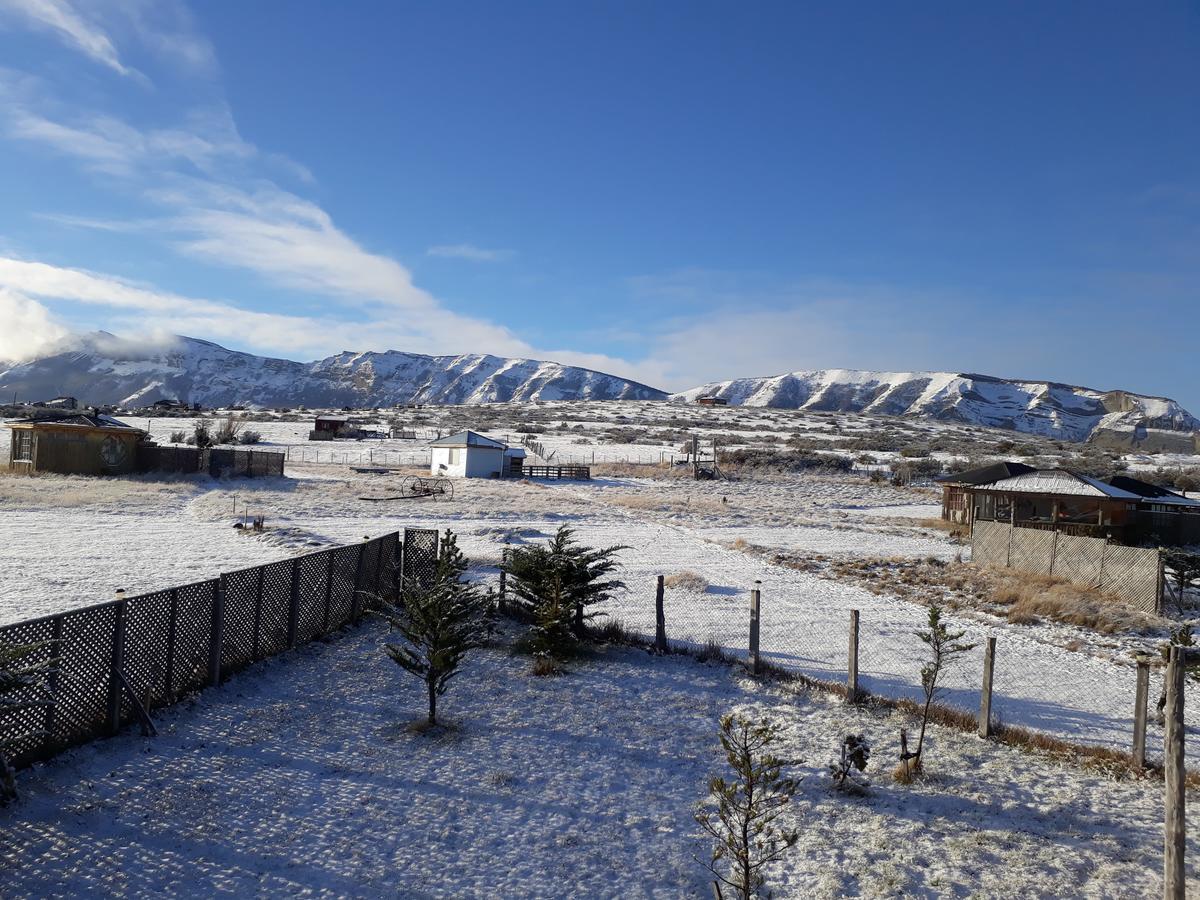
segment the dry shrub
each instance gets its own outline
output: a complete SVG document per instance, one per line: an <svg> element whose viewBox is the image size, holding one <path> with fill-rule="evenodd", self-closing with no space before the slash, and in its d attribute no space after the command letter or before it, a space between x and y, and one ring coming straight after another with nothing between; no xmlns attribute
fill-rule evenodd
<svg viewBox="0 0 1200 900"><path fill-rule="evenodd" d="M644 478L661 480L670 479L684 479L691 478L691 467L656 463L639 463L611 462L609 463L597 463L591 466L592 476L605 477L628 478Z"/></svg>
<svg viewBox="0 0 1200 900"><path fill-rule="evenodd" d="M547 677L556 676L562 674L563 670L559 663L551 657L547 655L539 655L534 657L531 674L537 677Z"/></svg>
<svg viewBox="0 0 1200 900"><path fill-rule="evenodd" d="M668 576L664 580L664 585L669 588L702 593L708 589L709 583L707 579L692 570L685 570Z"/></svg>
<svg viewBox="0 0 1200 900"><path fill-rule="evenodd" d="M918 524L926 528L945 532L961 541L965 541L970 536L970 527L962 523L947 520L940 518L928 518L918 520Z"/></svg>
<svg viewBox="0 0 1200 900"><path fill-rule="evenodd" d="M1020 573L1006 573L998 576L992 597L995 602L1008 606L1007 620L1015 624L1032 624L1043 618L1087 628L1104 634L1125 633L1145 633L1158 629L1162 623L1155 617L1133 607L1114 594L1053 577Z"/></svg>

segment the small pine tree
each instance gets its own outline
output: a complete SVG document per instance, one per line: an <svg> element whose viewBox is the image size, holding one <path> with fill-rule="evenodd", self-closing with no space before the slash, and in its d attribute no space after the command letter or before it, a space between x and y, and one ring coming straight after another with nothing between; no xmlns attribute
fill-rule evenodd
<svg viewBox="0 0 1200 900"><path fill-rule="evenodd" d="M829 764L829 769L835 788L853 793L865 793L870 783L868 777L864 775L870 756L870 747L864 735L846 735L840 747L840 756Z"/></svg>
<svg viewBox="0 0 1200 900"><path fill-rule="evenodd" d="M780 859L799 839L799 830L780 827L775 823L796 792L798 780L781 775L784 766L795 764L773 755L769 749L778 737L778 726L765 720L758 722L730 714L721 718L719 737L728 762L734 773L732 781L718 776L709 781L709 798L697 807L694 818L714 842L711 858L703 863L720 883L734 890L739 900L749 900L758 896L765 881L763 868Z"/></svg>
<svg viewBox="0 0 1200 900"><path fill-rule="evenodd" d="M922 666L920 674L924 698L921 726L916 751L901 758L902 778L910 777L921 768L923 745L931 706L939 694L939 680L944 671L959 657L974 648L977 644L962 642L966 631L949 629L941 620L941 607L935 604L929 607L927 629L914 633L929 649L930 657Z"/></svg>
<svg viewBox="0 0 1200 900"><path fill-rule="evenodd" d="M211 429L211 425L207 419L201 419L196 421L193 428L193 433L187 442L201 449L210 447L214 444L214 440Z"/></svg>
<svg viewBox="0 0 1200 900"><path fill-rule="evenodd" d="M51 706L53 701L44 687L44 679L56 663L56 659L32 660L51 642L39 642L30 644L0 644L0 717L6 717L22 710ZM8 755L20 741L33 735L27 733L0 738L0 806L18 798L14 769Z"/></svg>
<svg viewBox="0 0 1200 900"><path fill-rule="evenodd" d="M506 554L505 565L516 604L533 622L531 637L536 652L560 659L577 641L586 637L586 622L596 616L588 610L625 586L623 582L609 577L620 565L615 554L629 548L622 546L595 549L582 546L574 539L574 529L563 524L547 543L511 550Z"/></svg>
<svg viewBox="0 0 1200 900"><path fill-rule="evenodd" d="M405 579L395 601L385 607L384 616L393 630L403 637L404 643L384 644L389 657L404 669L424 681L428 696L428 725L437 725L437 700L446 690L449 682L459 671L466 655L471 651L485 645L491 633L491 598L478 584L463 580L469 563L457 546L456 536L447 530L434 577L426 587L415 580Z"/></svg>

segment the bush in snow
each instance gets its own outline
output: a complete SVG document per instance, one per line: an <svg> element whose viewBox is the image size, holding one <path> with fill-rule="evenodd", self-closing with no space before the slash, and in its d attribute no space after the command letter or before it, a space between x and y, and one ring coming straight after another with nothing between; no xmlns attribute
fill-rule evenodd
<svg viewBox="0 0 1200 900"><path fill-rule="evenodd" d="M213 441L216 445L234 444L238 442L238 437L243 425L243 420L230 414L223 420L214 436Z"/></svg>
<svg viewBox="0 0 1200 900"><path fill-rule="evenodd" d="M44 687L44 679L57 660L30 661L32 657L47 646L49 641L30 644L0 644L0 719L8 718L20 711L52 705L53 701ZM7 756L22 739L33 736L27 733L8 736L0 741L0 806L18 798L15 780L15 770Z"/></svg>
<svg viewBox="0 0 1200 900"><path fill-rule="evenodd" d="M241 432L238 436L238 443L242 445L248 445L257 444L261 442L262 437L260 432L248 429Z"/></svg>
<svg viewBox="0 0 1200 900"><path fill-rule="evenodd" d="M834 787L851 793L865 793L870 783L868 777L864 773L870 757L870 747L864 735L846 735L840 747L840 756L831 762L829 767Z"/></svg>
<svg viewBox="0 0 1200 900"><path fill-rule="evenodd" d="M184 444L187 440L187 434L183 431L171 431L169 442L173 444Z"/></svg>
<svg viewBox="0 0 1200 900"><path fill-rule="evenodd" d="M966 631L949 629L941 619L942 609L935 604L929 607L927 629L915 632L916 636L928 646L929 656L920 671L924 700L920 731L916 751L909 753L906 749L902 749L901 765L896 774L897 781L904 782L910 781L913 775L921 771L923 744L931 707L939 694L938 682L944 671L960 657L977 645L961 641ZM902 748L907 745L902 737Z"/></svg>
<svg viewBox="0 0 1200 900"><path fill-rule="evenodd" d="M471 651L485 645L491 633L491 598L479 585L462 579L469 563L458 548L455 535L447 530L434 577L427 586L405 578L396 600L385 608L384 615L393 630L402 635L403 643L385 644L385 650L389 657L404 669L423 680L427 688L429 725L436 725L437 698L445 693L449 681L459 670L465 656Z"/></svg>
<svg viewBox="0 0 1200 900"><path fill-rule="evenodd" d="M735 896L744 900L759 896L764 880L763 869L783 856L799 839L799 830L781 828L776 822L797 790L798 780L781 775L783 768L794 763L775 756L769 749L778 737L778 726L765 720L755 722L741 716L727 715L721 718L719 738L734 777L730 780L717 776L709 781L709 797L696 808L695 820L714 841L711 859L704 864L720 883L734 890Z"/></svg>
<svg viewBox="0 0 1200 900"><path fill-rule="evenodd" d="M200 419L195 424L193 428L193 434L187 438L187 443L201 449L208 448L214 444L214 440L211 429L210 423L204 419Z"/></svg>
<svg viewBox="0 0 1200 900"><path fill-rule="evenodd" d="M609 577L619 565L615 555L628 547L618 546L596 549L580 545L574 538L574 530L563 524L546 544L529 546L507 551L504 563L517 608L533 623L529 641L536 655L562 659L578 641L587 637L586 622L596 615L588 608L607 599L613 592L625 586L623 582Z"/></svg>

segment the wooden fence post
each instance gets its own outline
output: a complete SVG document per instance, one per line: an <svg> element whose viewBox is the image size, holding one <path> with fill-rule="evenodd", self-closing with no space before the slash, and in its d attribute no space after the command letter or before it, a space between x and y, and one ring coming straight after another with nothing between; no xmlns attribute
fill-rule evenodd
<svg viewBox="0 0 1200 900"><path fill-rule="evenodd" d="M328 550L328 554L322 625L322 634L327 633L329 630L334 571L334 566L337 549Z"/></svg>
<svg viewBox="0 0 1200 900"><path fill-rule="evenodd" d="M1164 865L1164 900L1185 900L1184 850L1185 846L1185 784L1186 774L1184 766L1184 680L1183 647L1171 646L1167 674L1166 728L1164 742L1165 794Z"/></svg>
<svg viewBox="0 0 1200 900"><path fill-rule="evenodd" d="M850 612L850 623L848 653L847 702L852 704L857 701L859 693L858 663L859 643L859 629L860 611L853 608Z"/></svg>
<svg viewBox="0 0 1200 900"><path fill-rule="evenodd" d="M175 662L178 626L179 594L178 589L172 589L170 593L170 601L165 671L164 676L164 699L166 703L174 702L174 686Z"/></svg>
<svg viewBox="0 0 1200 900"><path fill-rule="evenodd" d="M295 648L297 641L298 624L300 601L300 564L298 559L293 558L291 568L290 589L287 634L287 649Z"/></svg>
<svg viewBox="0 0 1200 900"><path fill-rule="evenodd" d="M992 734L992 717L991 712L992 702L994 665L996 642L996 637L987 637L985 648L981 697L981 704L978 725L978 733L981 738L990 738Z"/></svg>
<svg viewBox="0 0 1200 900"><path fill-rule="evenodd" d="M661 653L667 653L667 641L665 623L664 596L665 592L664 576L660 574L656 580L656 639L656 650Z"/></svg>
<svg viewBox="0 0 1200 900"><path fill-rule="evenodd" d="M1133 742L1132 753L1133 765L1138 771L1145 768L1147 718L1148 712L1149 671L1149 658L1139 655L1136 660L1137 667L1136 678Z"/></svg>
<svg viewBox="0 0 1200 900"><path fill-rule="evenodd" d="M211 686L218 686L220 682L226 595L224 578L220 577L217 581L213 606L212 623L210 635L208 681Z"/></svg>
<svg viewBox="0 0 1200 900"><path fill-rule="evenodd" d="M263 589L264 583L264 566L258 566L256 576L256 598L253 621L252 660L257 660L259 657L262 616Z"/></svg>
<svg viewBox="0 0 1200 900"><path fill-rule="evenodd" d="M749 652L752 674L758 675L761 671L760 646L760 623L761 601L761 590L758 586L762 582L755 580L756 587L751 591L750 602Z"/></svg>
<svg viewBox="0 0 1200 900"><path fill-rule="evenodd" d="M363 542L360 546L357 563L352 604L351 621L357 625L361 617L362 609L362 590L363 570L367 546L370 540L369 536L364 535Z"/></svg>
<svg viewBox="0 0 1200 900"><path fill-rule="evenodd" d="M120 729L122 692L121 681L125 653L126 615L125 591L121 589L116 592L115 617L111 653L107 705L107 726L109 734L116 734Z"/></svg>
<svg viewBox="0 0 1200 900"><path fill-rule="evenodd" d="M61 665L56 661L47 674L47 689L53 702L45 707L46 711L44 723L44 731L43 744L49 744L53 742L56 728L56 720L59 696L59 676ZM63 617L60 615L55 617L52 624L51 643L51 656L56 660L60 660L63 652Z"/></svg>

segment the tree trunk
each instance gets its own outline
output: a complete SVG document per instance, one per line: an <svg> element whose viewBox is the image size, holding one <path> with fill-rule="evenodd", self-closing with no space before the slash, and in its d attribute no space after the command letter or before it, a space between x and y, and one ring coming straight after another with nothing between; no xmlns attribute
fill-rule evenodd
<svg viewBox="0 0 1200 900"><path fill-rule="evenodd" d="M15 777L15 770L11 765L6 757L0 754L0 807L18 799Z"/></svg>
<svg viewBox="0 0 1200 900"><path fill-rule="evenodd" d="M428 720L428 724L432 726L437 724L436 719L436 710L437 696L434 682L431 680L427 682L429 707Z"/></svg>

